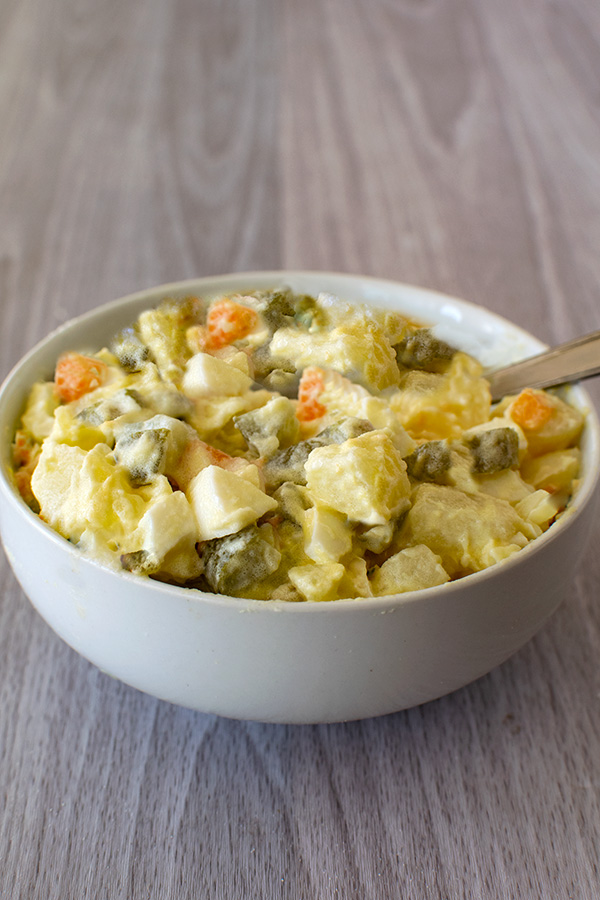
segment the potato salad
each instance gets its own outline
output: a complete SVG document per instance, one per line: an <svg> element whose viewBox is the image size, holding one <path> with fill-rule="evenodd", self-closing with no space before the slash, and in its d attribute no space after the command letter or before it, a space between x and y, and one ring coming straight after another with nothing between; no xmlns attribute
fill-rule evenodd
<svg viewBox="0 0 600 900"><path fill-rule="evenodd" d="M148 309L97 352L78 347L58 358L53 379L33 385L13 442L14 477L21 496L42 520L97 561L140 576L230 596L260 600L323 601L388 595L440 585L486 568L512 556L545 531L566 506L579 472L583 415L555 392L527 389L494 405L479 362L437 337L434 330L387 310L353 305L331 295L307 296L280 287L243 294L165 299L156 309Z"/></svg>

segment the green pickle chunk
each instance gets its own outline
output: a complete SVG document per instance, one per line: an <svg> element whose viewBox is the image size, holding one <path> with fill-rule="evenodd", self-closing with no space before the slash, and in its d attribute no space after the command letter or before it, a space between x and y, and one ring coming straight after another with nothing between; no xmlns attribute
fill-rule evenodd
<svg viewBox="0 0 600 900"><path fill-rule="evenodd" d="M231 595L243 590L250 585L263 580L278 569L281 558L280 552L265 537L265 532L253 524L237 533L207 542L203 550L204 568L204 575L209 585L215 592Z"/></svg>
<svg viewBox="0 0 600 900"><path fill-rule="evenodd" d="M509 427L502 427L485 431L468 438L467 443L473 457L473 469L475 473L489 474L516 466L518 462L518 453L519 449L517 432Z"/></svg>
<svg viewBox="0 0 600 900"><path fill-rule="evenodd" d="M450 448L446 441L430 441L421 445L411 454L406 459L407 471L410 477L420 481L442 482L452 463Z"/></svg>
<svg viewBox="0 0 600 900"><path fill-rule="evenodd" d="M428 329L421 328L414 331L402 339L395 347L398 363L408 369L417 369L435 373L444 371L457 351L444 341L439 339Z"/></svg>

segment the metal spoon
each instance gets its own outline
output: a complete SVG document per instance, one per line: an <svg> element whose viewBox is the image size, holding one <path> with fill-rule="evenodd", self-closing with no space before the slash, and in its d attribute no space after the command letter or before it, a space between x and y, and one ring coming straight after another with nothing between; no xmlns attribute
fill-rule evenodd
<svg viewBox="0 0 600 900"><path fill-rule="evenodd" d="M513 365L497 370L486 375L490 383L493 401L500 400L503 396L517 392L526 387L540 388L554 386L600 374L600 330L575 339Z"/></svg>

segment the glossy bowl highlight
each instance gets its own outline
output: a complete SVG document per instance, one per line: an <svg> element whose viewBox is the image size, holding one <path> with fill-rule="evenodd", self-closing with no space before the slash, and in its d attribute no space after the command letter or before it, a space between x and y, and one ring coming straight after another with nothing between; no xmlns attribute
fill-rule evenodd
<svg viewBox="0 0 600 900"><path fill-rule="evenodd" d="M440 697L484 675L515 652L545 623L573 584L595 512L600 458L600 429L588 395L579 387L570 388L570 401L588 414L582 440L582 475L567 511L549 530L507 561L440 587L388 597L313 603L243 600L172 586L100 566L44 524L22 501L10 479L10 441L32 382L51 376L57 357L66 350L98 348L142 311L165 297L258 289L286 284L295 291L315 294L325 290L347 300L395 309L427 324L436 324L441 335L490 366L512 362L541 350L543 345L515 326L481 308L450 297L389 281L330 273L274 272L232 274L160 286L113 302L66 324L41 342L11 372L0 391L1 477L0 528L6 554L25 593L50 626L74 649L107 673L159 698L199 710L237 718L290 723L332 722L383 715Z"/></svg>

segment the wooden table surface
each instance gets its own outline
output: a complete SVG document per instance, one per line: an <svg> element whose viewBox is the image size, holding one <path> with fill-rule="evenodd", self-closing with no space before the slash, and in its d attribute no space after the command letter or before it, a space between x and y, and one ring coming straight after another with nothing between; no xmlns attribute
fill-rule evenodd
<svg viewBox="0 0 600 900"><path fill-rule="evenodd" d="M74 314L152 284L223 272L271 268L328 269L384 276L459 295L503 314L550 343L600 328L600 11L597 0L304 0L104 0L6 0L0 6L0 331L2 376L37 339ZM512 659L479 681L441 700L387 717L339 725L285 726L230 721L168 705L108 678L64 645L29 606L3 557L0 605L0 896L5 900L163 900L191 898L333 898L598 898L600 888L600 525L565 602L546 627Z"/></svg>

